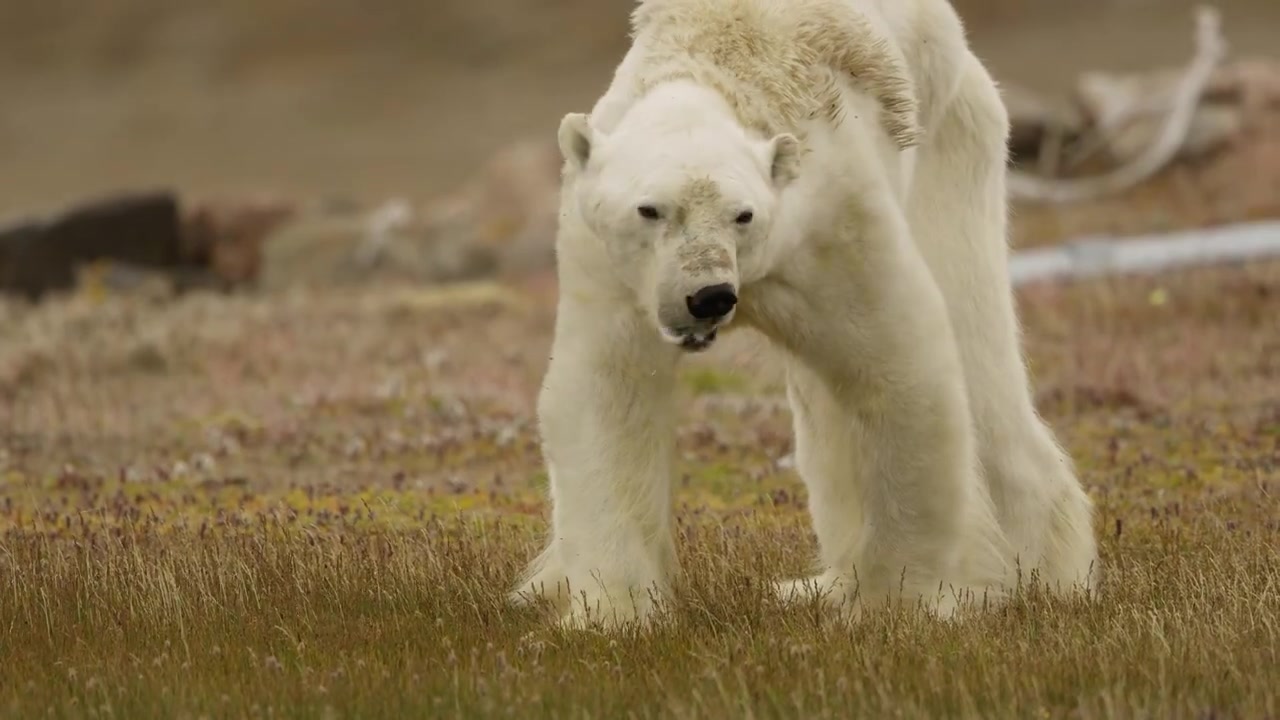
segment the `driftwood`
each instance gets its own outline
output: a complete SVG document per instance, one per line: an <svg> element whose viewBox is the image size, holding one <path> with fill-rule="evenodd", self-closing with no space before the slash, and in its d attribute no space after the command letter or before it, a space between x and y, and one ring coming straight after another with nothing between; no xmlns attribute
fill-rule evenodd
<svg viewBox="0 0 1280 720"><path fill-rule="evenodd" d="M1109 275L1158 272L1194 266L1225 264L1280 257L1280 221L1263 221L1165 234L1123 238L1087 238L1051 247L1014 252L1010 258L1009 269L1011 280L1015 286L1050 280L1077 280Z"/></svg>
<svg viewBox="0 0 1280 720"><path fill-rule="evenodd" d="M1126 76L1095 72L1082 76L1077 87L1078 102L1096 123L1067 150L1061 160L1062 170L1073 171L1104 153L1113 162L1130 163L1142 156L1160 133L1169 107L1173 106L1183 75L1177 72L1157 72ZM1185 139L1170 162L1201 157L1215 150L1240 133L1244 123L1245 112L1240 101L1221 101L1214 97L1212 82L1192 115Z"/></svg>
<svg viewBox="0 0 1280 720"><path fill-rule="evenodd" d="M1135 186L1152 177L1172 161L1187 141L1201 99L1215 71L1226 55L1226 44L1221 32L1220 15L1216 9L1204 5L1196 10L1196 53L1179 82L1160 132L1145 150L1111 172L1102 175L1078 178L1058 178L1037 176L1023 171L1010 171L1009 190L1015 200L1054 203L1075 203L1115 194ZM1129 107L1104 120L1100 132L1105 134L1145 108Z"/></svg>

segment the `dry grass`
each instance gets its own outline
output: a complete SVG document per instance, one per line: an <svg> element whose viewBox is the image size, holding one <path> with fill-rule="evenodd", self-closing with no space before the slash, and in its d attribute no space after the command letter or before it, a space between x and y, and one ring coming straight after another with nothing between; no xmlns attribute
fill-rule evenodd
<svg viewBox="0 0 1280 720"><path fill-rule="evenodd" d="M545 295L393 293L268 299L193 297L168 305L87 296L34 309L0 304L0 699L0 714L11 717L492 717L674 716L679 717L1276 717L1280 703L1280 264L1026 291L1021 299L1042 407L1074 454L1098 505L1108 593L1090 604L1030 596L969 624L947 627L903 611L872 615L856 627L841 630L815 609L782 609L764 590L765 581L800 572L813 549L800 482L776 461L789 451L789 419L772 378L753 373L749 355L725 346L691 365L678 514L686 579L675 624L647 633L567 635L502 604L504 592L541 541L546 510L531 414L553 317Z"/></svg>

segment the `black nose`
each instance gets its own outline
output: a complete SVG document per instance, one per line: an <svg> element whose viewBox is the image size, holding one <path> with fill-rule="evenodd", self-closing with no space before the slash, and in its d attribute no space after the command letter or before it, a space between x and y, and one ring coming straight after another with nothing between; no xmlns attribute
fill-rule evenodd
<svg viewBox="0 0 1280 720"><path fill-rule="evenodd" d="M688 308L693 317L700 320L717 319L725 316L733 309L737 301L736 293L730 284L724 283L701 288L694 294L686 298Z"/></svg>

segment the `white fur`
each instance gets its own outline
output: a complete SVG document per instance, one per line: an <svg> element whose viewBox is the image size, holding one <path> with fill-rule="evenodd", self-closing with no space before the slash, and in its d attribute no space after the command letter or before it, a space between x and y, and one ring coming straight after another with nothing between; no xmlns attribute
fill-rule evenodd
<svg viewBox="0 0 1280 720"><path fill-rule="evenodd" d="M727 282L738 289L738 306L725 322L757 328L787 359L788 394L794 413L798 470L809 490L811 516L822 549L813 584L853 610L894 598L929 600L944 617L955 611L959 592L998 598L1032 571L1058 591L1097 583L1091 505L1066 456L1032 405L1006 263L1005 110L992 79L968 48L960 22L946 0L647 0L637 14L678 18L675 26L638 24L635 42L591 115L567 115L559 133L565 161L558 254L561 287L552 357L538 407L554 506L552 537L515 592L548 596L567 620L647 618L678 575L671 511L678 348L668 341L687 318L682 298L709 282ZM797 36L827 48L865 42L875 67L854 77L844 56L830 62L841 106L835 114L804 113L803 84L766 62ZM766 60L756 65L729 40L696 25L700 16L718 27L726 13L777 23L763 31L735 26L733 33ZM773 117L766 102L740 107L752 87L786 88ZM713 54L682 57L681 43L707 42L720 43ZM848 15L854 37L813 35ZM663 218L649 221L634 212L641 203L660 208ZM756 216L747 226L733 220L745 207ZM690 324L688 332L703 337L712 326ZM781 583L784 595L810 583Z"/></svg>

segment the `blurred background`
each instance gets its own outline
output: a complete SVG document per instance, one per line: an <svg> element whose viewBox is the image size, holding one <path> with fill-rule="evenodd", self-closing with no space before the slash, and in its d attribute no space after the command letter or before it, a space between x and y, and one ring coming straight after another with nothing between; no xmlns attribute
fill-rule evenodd
<svg viewBox="0 0 1280 720"><path fill-rule="evenodd" d="M375 200L394 193L418 198L449 190L514 137L551 138L563 112L587 109L606 83L626 44L626 19L632 0L328 0L322 4L305 0L114 0L105 3L0 1L0 88L5 88L0 137L4 192L0 194L0 215L57 206L88 194L161 184L201 193L251 188L294 194L339 194ZM1174 0L958 0L974 43L999 79L1055 96L1068 92L1082 70L1132 71L1185 62L1191 53L1192 3ZM1234 54L1254 54L1280 47L1280 1L1229 0L1218 3Z"/></svg>
<svg viewBox="0 0 1280 720"><path fill-rule="evenodd" d="M263 287L393 276L431 282L549 268L556 172L554 130L563 113L590 109L626 48L630 0L384 0L380 2L279 0L115 0L109 3L0 1L0 178L0 286L34 295L68 286L85 259L115 256L149 266L182 263L225 285ZM1152 142L1176 77L1195 55L1194 2L1182 0L956 0L975 48L999 79L1015 117L1014 158L1043 175L1095 174L1126 164ZM1217 4L1229 53L1203 97L1206 102L1179 156L1152 179L1082 204L1031 203L1016 213L1015 244L1026 248L1094 234L1134 234L1280 215L1280 73L1268 53L1280 46L1280 1L1228 0ZM29 224L125 193L150 192L151 212L177 214L168 236L139 241L138 207L94 209L89 240L34 242ZM1097 133L1107 117L1144 104L1150 112L1125 132ZM147 245L150 249L119 253L121 244Z"/></svg>

